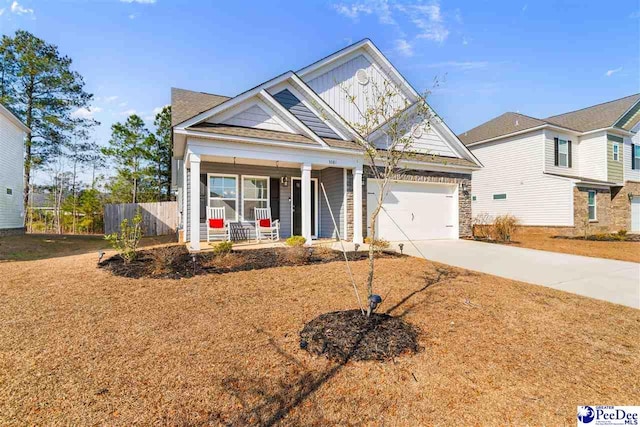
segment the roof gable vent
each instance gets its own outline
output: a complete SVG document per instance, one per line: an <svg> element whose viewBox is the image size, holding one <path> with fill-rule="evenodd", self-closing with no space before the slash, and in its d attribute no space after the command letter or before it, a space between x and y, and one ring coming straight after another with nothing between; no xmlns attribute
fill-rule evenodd
<svg viewBox="0 0 640 427"><path fill-rule="evenodd" d="M357 70L356 74L356 78L359 84L364 85L368 84L369 80L369 77L367 71L362 68Z"/></svg>

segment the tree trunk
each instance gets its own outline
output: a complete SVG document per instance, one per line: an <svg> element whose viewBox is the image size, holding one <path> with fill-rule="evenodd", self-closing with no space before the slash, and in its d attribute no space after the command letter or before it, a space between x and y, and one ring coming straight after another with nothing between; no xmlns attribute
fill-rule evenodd
<svg viewBox="0 0 640 427"><path fill-rule="evenodd" d="M380 192L378 198L378 203L370 219L370 229L371 231L370 236L369 253L367 283L367 293L370 298L373 293L373 283L375 267L375 249L374 244L376 237L376 220L382 207L382 203L384 198L384 190L387 184L383 182L380 186ZM371 314L370 304L367 309L367 316Z"/></svg>
<svg viewBox="0 0 640 427"><path fill-rule="evenodd" d="M24 210L26 211L28 207L30 192L29 184L30 182L32 159L32 153L31 149L32 145L32 135L30 131L27 135L25 143L24 180L25 183L24 188ZM33 120L33 103L34 79L32 76L29 84L27 87L27 97L26 120L25 124L30 130L31 128Z"/></svg>
<svg viewBox="0 0 640 427"><path fill-rule="evenodd" d="M77 163L77 152L74 161L73 172L72 193L73 209L72 216L73 214L72 223L72 234L76 234L76 223L77 211L76 204L77 206L76 193L77 195L76 189L76 185Z"/></svg>

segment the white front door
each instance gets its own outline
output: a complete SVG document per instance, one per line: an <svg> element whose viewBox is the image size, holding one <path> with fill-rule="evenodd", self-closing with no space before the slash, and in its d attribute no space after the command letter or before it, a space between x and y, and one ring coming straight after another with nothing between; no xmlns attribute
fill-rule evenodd
<svg viewBox="0 0 640 427"><path fill-rule="evenodd" d="M633 196L631 203L631 232L636 233L640 233L640 196Z"/></svg>
<svg viewBox="0 0 640 427"><path fill-rule="evenodd" d="M390 241L407 240L454 239L458 238L458 199L457 184L439 184L403 181L396 181L389 184L383 203L383 208L378 216L376 227L376 237ZM369 220L376 206L380 189L377 181L370 178L367 182L367 216ZM367 221L367 236L371 234L370 221Z"/></svg>

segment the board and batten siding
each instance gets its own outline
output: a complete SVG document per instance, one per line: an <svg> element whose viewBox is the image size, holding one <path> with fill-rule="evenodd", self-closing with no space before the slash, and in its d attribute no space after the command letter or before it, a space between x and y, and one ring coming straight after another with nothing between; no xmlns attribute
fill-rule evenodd
<svg viewBox="0 0 640 427"><path fill-rule="evenodd" d="M414 137L411 140L411 147L406 151L409 151L426 154L437 155L448 157L460 157L445 140L443 136L432 126L425 119L421 124L417 119L412 124L411 129L416 125L420 125L423 129L422 134L419 139ZM383 134L382 136L376 139L373 143L376 147L383 149L388 149L387 136ZM410 130L402 137L409 138L410 136Z"/></svg>
<svg viewBox="0 0 640 427"><path fill-rule="evenodd" d="M320 182L324 184L329 202L328 207L322 192L322 188L319 188L319 196L321 201L320 229L320 233L319 237L326 238L337 238L335 227L329 211L329 205L339 228L338 232L342 233L344 217L344 190L344 176L343 169L337 168L327 168L320 171ZM343 240L346 237L342 236Z"/></svg>
<svg viewBox="0 0 640 427"><path fill-rule="evenodd" d="M277 131L289 132L268 113L257 104L243 111L242 111L227 119L222 121L223 124L246 127Z"/></svg>
<svg viewBox="0 0 640 427"><path fill-rule="evenodd" d="M633 169L631 164L632 154L632 144L636 145L636 146L640 145L640 122L631 130L636 133L631 137L626 136L624 139L623 157L624 157L623 165L624 181L631 181L640 182L640 169Z"/></svg>
<svg viewBox="0 0 640 427"><path fill-rule="evenodd" d="M597 132L597 133L586 135L581 137L579 150L581 161L578 176L605 181L607 180L607 141L605 132Z"/></svg>
<svg viewBox="0 0 640 427"><path fill-rule="evenodd" d="M239 175L240 181L244 175L257 176L266 176L279 179L284 176L289 177L289 184L285 187L281 181L279 185L280 195L279 205L280 217L280 235L282 239L290 236L292 227L291 202L291 196L292 186L291 177L301 177L301 169L289 168L280 168L268 166L246 165L236 165L225 163L200 162L202 192L206 193L206 174L211 173L222 174ZM329 216L328 223L325 217L330 215L320 188L320 182L324 182L331 206L337 216L337 221L342 224L344 213L342 205L343 195L343 170L339 168L327 168L320 171L316 170L312 171L312 178L318 178L318 224L319 232L318 237L334 237L334 228ZM190 189L191 185L190 170L187 169L187 206L185 239L190 240L190 218L191 204ZM242 215L242 182L238 181L238 208L239 220ZM200 233L202 241L206 241L207 228L201 213ZM339 183L335 178L338 174L340 175ZM254 232L249 238L255 238ZM248 221L244 224L253 224ZM201 212L203 208L201 204Z"/></svg>
<svg viewBox="0 0 640 427"><path fill-rule="evenodd" d="M573 226L573 184L569 179L543 174L543 145L548 141L543 129L498 141L469 148L485 167L472 173L472 213L474 217L480 214L487 214L492 217L507 214L516 216L522 225L557 226ZM494 200L493 194L506 194L506 199Z"/></svg>
<svg viewBox="0 0 640 427"><path fill-rule="evenodd" d="M20 228L24 226L24 212L23 203L24 181L24 143L25 133L4 115L0 113L0 146L1 150L0 161L0 229L7 229Z"/></svg>
<svg viewBox="0 0 640 427"><path fill-rule="evenodd" d="M578 136L558 132L549 130L544 130L544 149L545 153L544 162L544 167L546 172L571 175L577 175L580 167L580 148L581 144ZM555 166L555 138L566 140L572 142L571 153L571 167Z"/></svg>
<svg viewBox="0 0 640 427"><path fill-rule="evenodd" d="M380 67L374 65L363 54L357 54L356 56L320 75L306 82L315 92L341 116L348 122L362 123L362 119L355 105L346 98L345 88L349 94L355 96L355 102L361 111L365 111L371 99L374 85L383 91L385 81L391 85L396 86L394 82L384 73ZM360 84L356 78L356 72L360 69L365 69L369 78L369 83L365 85ZM406 98L403 94L398 94L392 102L399 108L403 106Z"/></svg>
<svg viewBox="0 0 640 427"><path fill-rule="evenodd" d="M611 135L607 135L607 180L611 182L622 183L624 178L623 173L624 152L623 145L624 141L622 137ZM613 154L613 147L616 143L619 148L619 159L614 161Z"/></svg>

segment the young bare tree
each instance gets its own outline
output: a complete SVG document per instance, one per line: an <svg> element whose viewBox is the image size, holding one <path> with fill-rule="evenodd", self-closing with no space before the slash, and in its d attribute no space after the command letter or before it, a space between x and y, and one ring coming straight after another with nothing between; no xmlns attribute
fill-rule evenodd
<svg viewBox="0 0 640 427"><path fill-rule="evenodd" d="M369 219L370 239L368 260L369 266L366 284L369 304L367 315L370 315L380 301L374 293L373 286L375 267L375 252L383 243L377 237L377 219L383 207L383 201L388 192L390 182L401 179L406 171L405 161L430 154L424 152L416 153L414 149L415 143L423 133L428 132L432 125L438 118L425 101L430 91L425 91L416 102L410 102L393 83L386 81L379 83L373 80L364 85L359 85L356 89L342 83L341 89L346 99L357 112L357 118L349 123L358 134L356 141L364 150L367 167L371 177L375 179L379 188L377 204ZM433 85L437 86L437 79Z"/></svg>

